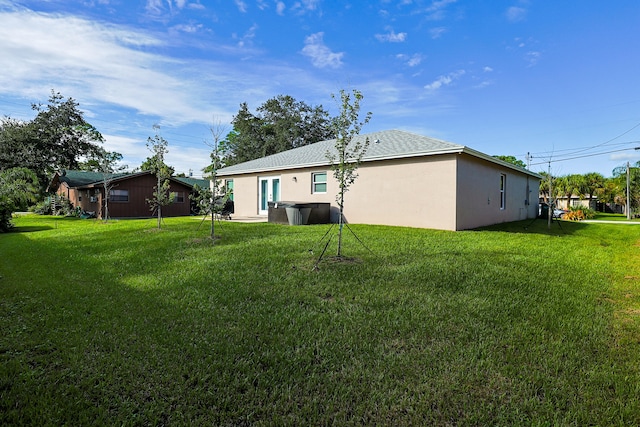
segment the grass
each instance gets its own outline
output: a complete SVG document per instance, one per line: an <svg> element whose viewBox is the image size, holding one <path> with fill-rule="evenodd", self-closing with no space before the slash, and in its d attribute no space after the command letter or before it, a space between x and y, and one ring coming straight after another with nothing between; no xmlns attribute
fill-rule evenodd
<svg viewBox="0 0 640 427"><path fill-rule="evenodd" d="M156 231L152 220L136 220L108 222L29 216L16 218L17 231L0 236L0 425L639 425L640 417L640 228L610 224L553 223L549 231L545 221L510 223L475 231L453 232L361 225L350 226L370 251L347 234L345 254L356 258L353 262L334 262L328 257L314 270L327 226L290 227L271 224L224 223L217 230L221 237L212 247L207 228L190 218L166 218L163 230Z"/></svg>
<svg viewBox="0 0 640 427"><path fill-rule="evenodd" d="M627 218L626 214L616 214L610 213L596 212L596 215L594 219L598 220L615 221L629 221ZM638 222L640 222L640 218L632 218L631 221Z"/></svg>

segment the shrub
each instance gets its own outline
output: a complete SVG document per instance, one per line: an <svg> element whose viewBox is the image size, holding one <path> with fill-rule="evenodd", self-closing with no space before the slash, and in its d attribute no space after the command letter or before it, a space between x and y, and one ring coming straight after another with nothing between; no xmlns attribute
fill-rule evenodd
<svg viewBox="0 0 640 427"><path fill-rule="evenodd" d="M50 196L45 198L29 209L32 212L43 215L54 215L52 197L55 197L55 214L65 216L78 216L78 213L69 199L64 196Z"/></svg>
<svg viewBox="0 0 640 427"><path fill-rule="evenodd" d="M594 210L587 207L581 206L570 207L570 210L561 217L566 220L577 221L581 221L586 219L590 219L594 218L596 214Z"/></svg>

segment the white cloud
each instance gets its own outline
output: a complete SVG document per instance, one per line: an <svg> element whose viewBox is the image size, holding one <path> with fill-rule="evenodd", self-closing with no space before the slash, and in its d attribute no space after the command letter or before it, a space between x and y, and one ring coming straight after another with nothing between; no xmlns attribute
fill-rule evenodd
<svg viewBox="0 0 640 427"><path fill-rule="evenodd" d="M418 65L422 62L424 58L423 55L417 53L410 56L405 54L400 54L396 55L396 57L404 62L410 67L414 67Z"/></svg>
<svg viewBox="0 0 640 427"><path fill-rule="evenodd" d="M377 34L375 35L376 39L382 42L402 42L406 41L407 33L403 32L399 33L395 33L392 29L386 34Z"/></svg>
<svg viewBox="0 0 640 427"><path fill-rule="evenodd" d="M299 1L296 1L291 8L294 12L302 14L303 13L317 10L320 0L303 0Z"/></svg>
<svg viewBox="0 0 640 427"><path fill-rule="evenodd" d="M243 36L239 38L238 44L239 47L243 48L247 45L251 43L255 37L256 32L258 28L259 28L257 24L254 24L247 30ZM236 35L235 38L238 38Z"/></svg>
<svg viewBox="0 0 640 427"><path fill-rule="evenodd" d="M483 71L486 72L492 72L493 70L494 69L488 66L484 66L486 67L483 67Z"/></svg>
<svg viewBox="0 0 640 427"><path fill-rule="evenodd" d="M155 14L159 14L163 12L165 8L163 0L147 0L145 8L150 13ZM172 10L174 5L179 9L183 9L186 3L186 0L177 0L173 1L171 0L167 0L166 2L169 9Z"/></svg>
<svg viewBox="0 0 640 427"><path fill-rule="evenodd" d="M422 62L423 58L424 57L420 54L415 54L411 56L412 57L408 60L407 65L410 65L408 66L412 67L419 65Z"/></svg>
<svg viewBox="0 0 640 427"><path fill-rule="evenodd" d="M203 26L202 24L196 24L190 23L192 24L183 24L177 25L171 28L171 30L176 31L187 33L195 33L201 30L202 30Z"/></svg>
<svg viewBox="0 0 640 427"><path fill-rule="evenodd" d="M465 70L457 70L457 71L450 73L446 75L439 76L436 80L424 86L424 88L430 91L434 91L439 89L444 86L447 86L465 74Z"/></svg>
<svg viewBox="0 0 640 427"><path fill-rule="evenodd" d="M446 31L446 28L442 27L437 27L439 28L434 28L429 30L429 32L431 36L432 39L437 39L441 37Z"/></svg>
<svg viewBox="0 0 640 427"><path fill-rule="evenodd" d="M344 54L343 52L333 53L324 43L323 38L324 32L320 32L308 36L305 40L305 45L302 51L303 54L311 59L312 64L316 67L321 68L338 68L343 65L342 60Z"/></svg>
<svg viewBox="0 0 640 427"><path fill-rule="evenodd" d="M276 4L276 11L278 14L279 15L283 15L286 8L285 3L281 1L278 1Z"/></svg>
<svg viewBox="0 0 640 427"><path fill-rule="evenodd" d="M240 0L234 0L237 7L240 12L245 13L247 12L247 5L244 1Z"/></svg>
<svg viewBox="0 0 640 427"><path fill-rule="evenodd" d="M516 22L521 21L525 19L527 14L527 10L525 8L514 6L507 8L506 14L507 20L511 22Z"/></svg>
<svg viewBox="0 0 640 427"><path fill-rule="evenodd" d="M100 24L73 17L42 14L26 11L11 13L0 13L0 74L0 86L13 95L41 96L54 88L59 91L73 86L73 98L85 97L129 108L148 115L171 116L178 122L190 120L202 115L185 90L185 84L180 78L172 76L168 69L184 66L178 62L147 52L164 44L161 40L126 28Z"/></svg>
<svg viewBox="0 0 640 427"><path fill-rule="evenodd" d="M440 20L444 19L445 15L445 10L448 5L452 4L457 2L457 0L438 0L432 2L430 6L428 6L425 10L428 19L433 20Z"/></svg>
<svg viewBox="0 0 640 427"><path fill-rule="evenodd" d="M528 62L529 66L533 66L537 64L541 56L541 52L535 51L528 51L525 56L525 60Z"/></svg>

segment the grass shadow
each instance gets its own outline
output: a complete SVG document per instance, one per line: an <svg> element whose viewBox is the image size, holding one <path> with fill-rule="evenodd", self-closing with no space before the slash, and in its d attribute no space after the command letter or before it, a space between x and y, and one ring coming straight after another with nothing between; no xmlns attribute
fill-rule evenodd
<svg viewBox="0 0 640 427"><path fill-rule="evenodd" d="M497 224L478 228L471 231L495 231L513 233L538 234L556 236L571 235L584 229L590 225L579 222L571 221L553 220L549 226L548 219L537 218L533 220L526 220Z"/></svg>
<svg viewBox="0 0 640 427"><path fill-rule="evenodd" d="M44 231L53 229L53 227L49 226L17 226L8 231L10 232L8 233L28 233L33 232Z"/></svg>

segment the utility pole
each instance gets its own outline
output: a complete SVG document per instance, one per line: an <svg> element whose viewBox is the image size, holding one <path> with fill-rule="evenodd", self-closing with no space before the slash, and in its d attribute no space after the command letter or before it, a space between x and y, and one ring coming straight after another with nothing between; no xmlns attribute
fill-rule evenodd
<svg viewBox="0 0 640 427"><path fill-rule="evenodd" d="M626 175L626 202L627 220L631 220L631 213L630 192L630 164L631 163L627 162Z"/></svg>
<svg viewBox="0 0 640 427"><path fill-rule="evenodd" d="M548 166L548 176L549 182L548 189L549 187L548 219L548 229L551 229L552 218L553 212L553 208L552 187L552 181L550 163L549 161Z"/></svg>

